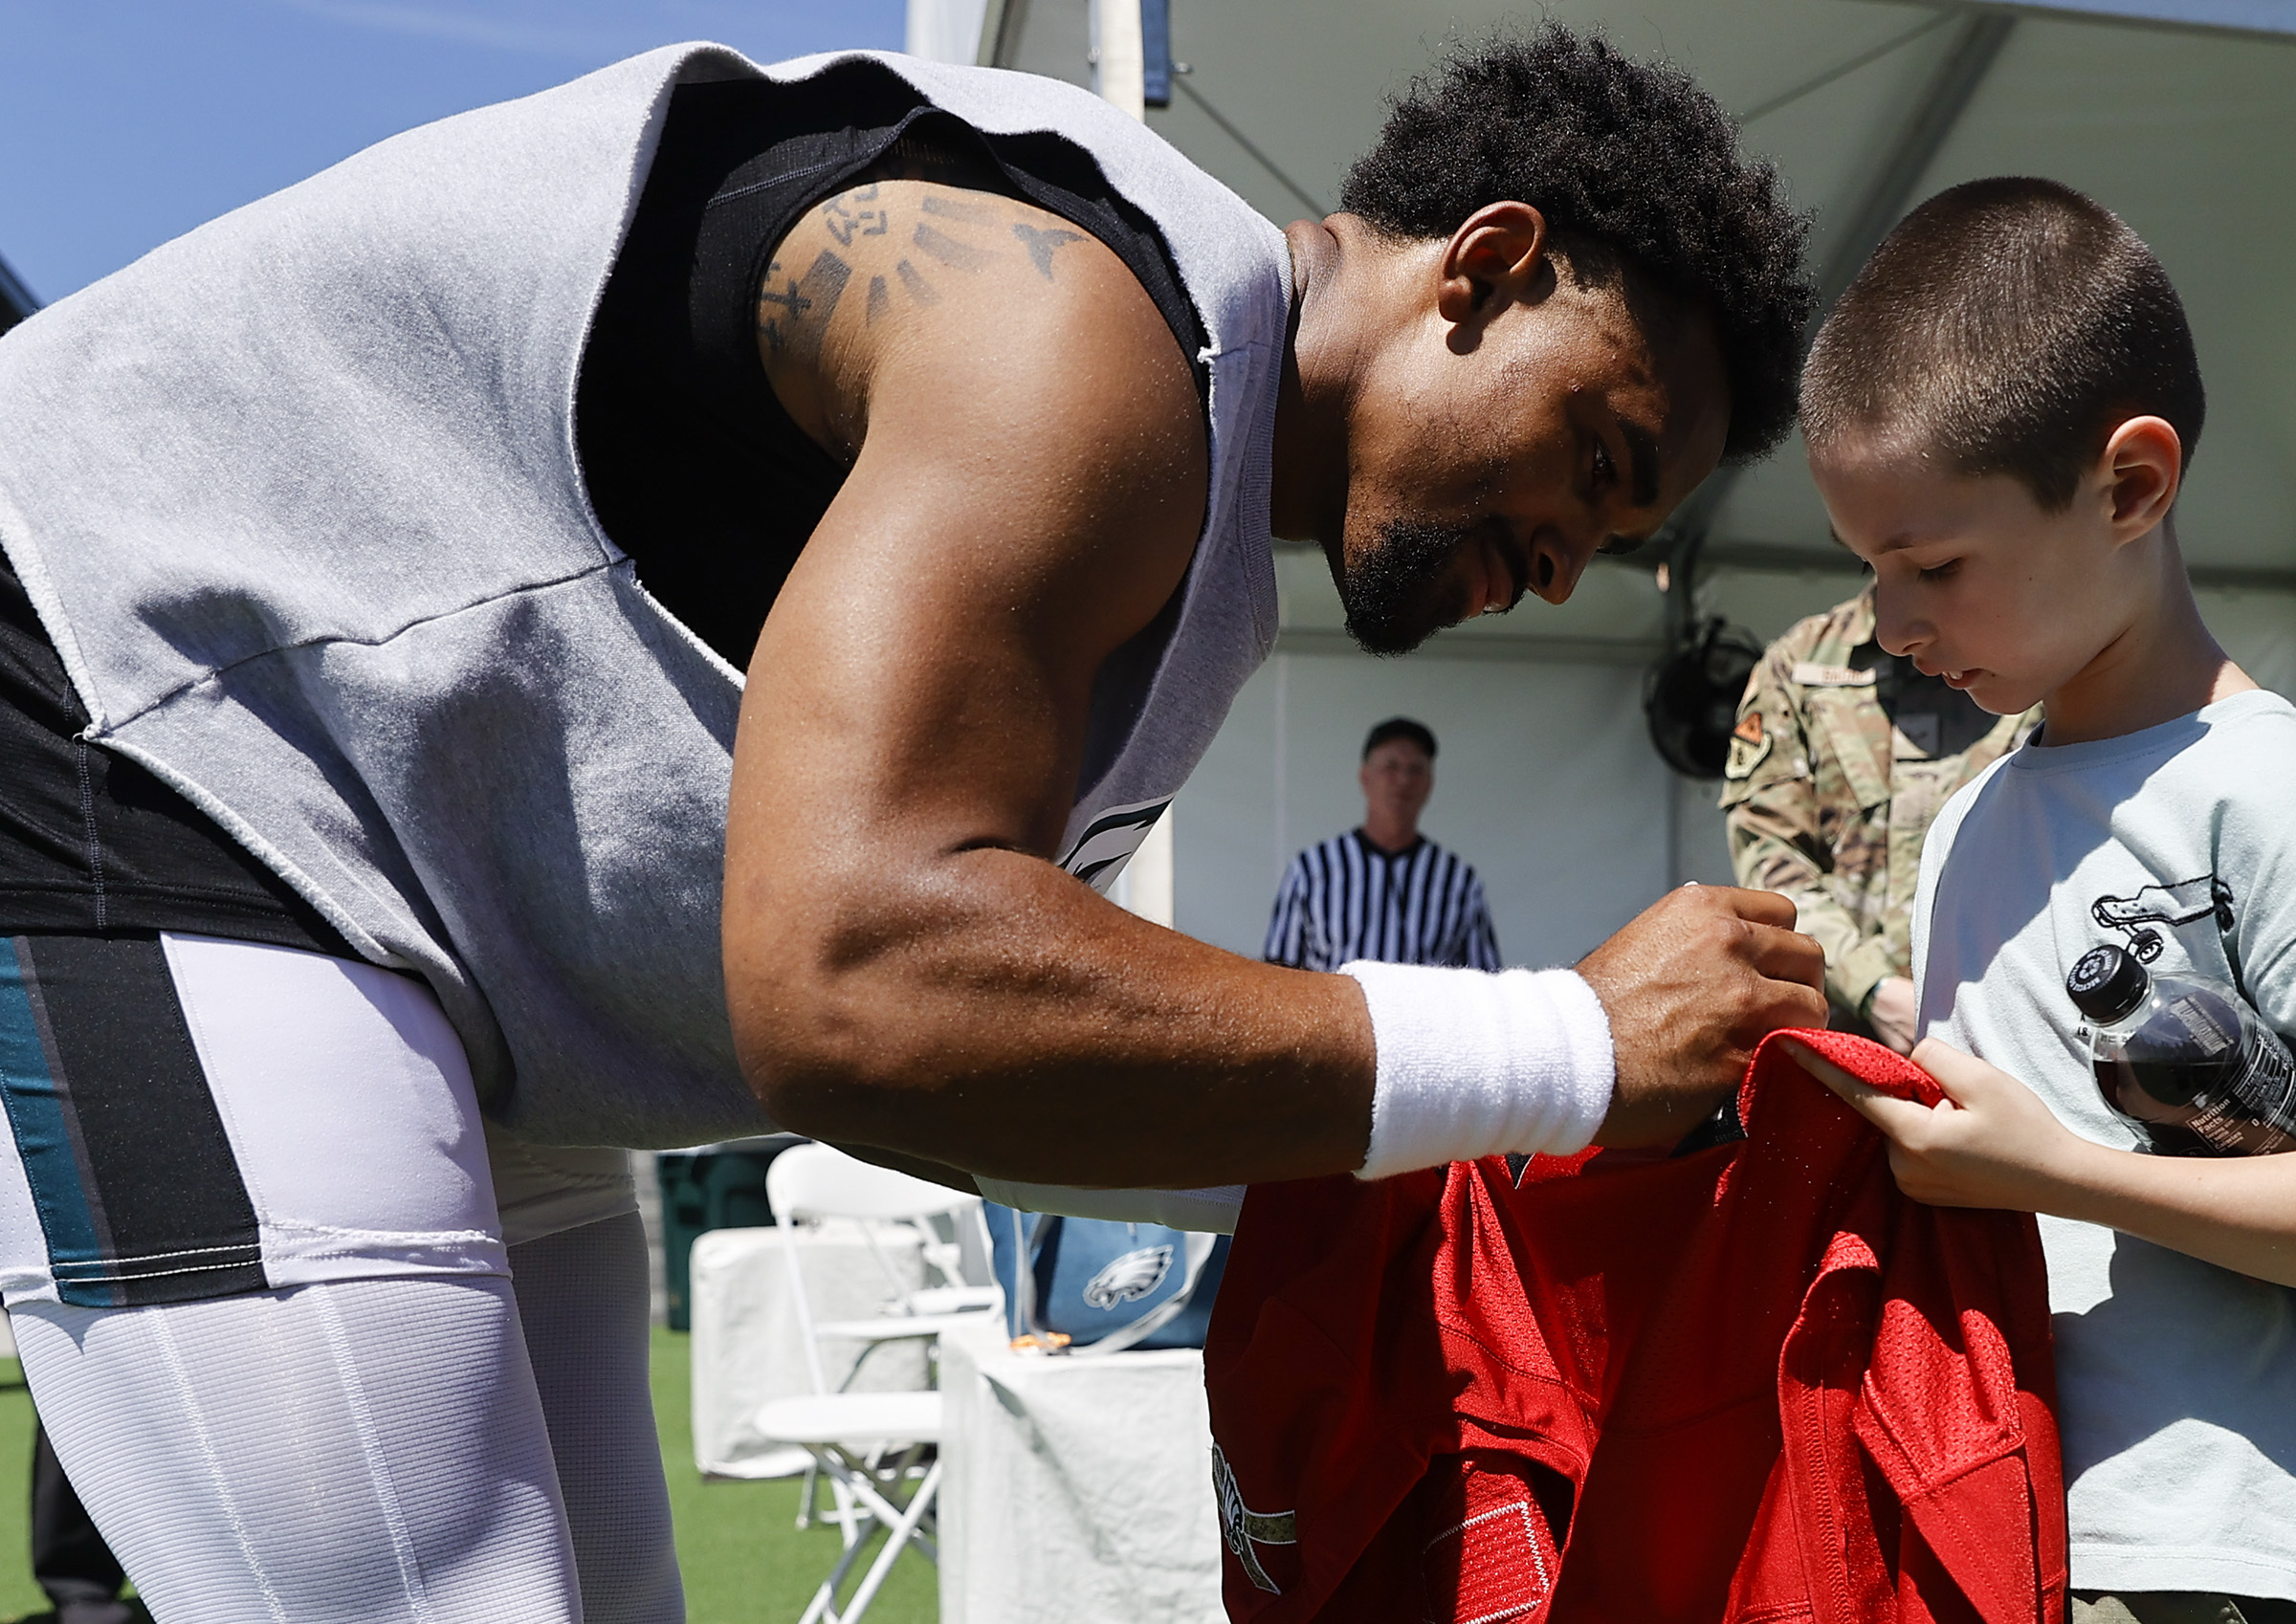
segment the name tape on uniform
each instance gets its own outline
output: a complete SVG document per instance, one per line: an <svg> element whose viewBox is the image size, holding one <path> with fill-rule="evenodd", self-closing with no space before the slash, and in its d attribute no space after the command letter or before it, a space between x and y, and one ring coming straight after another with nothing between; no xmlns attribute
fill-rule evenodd
<svg viewBox="0 0 2296 1624"><path fill-rule="evenodd" d="M1806 687L1873 687L1878 679L1874 669L1860 669L1804 661L1796 663L1792 669L1791 679L1797 685Z"/></svg>

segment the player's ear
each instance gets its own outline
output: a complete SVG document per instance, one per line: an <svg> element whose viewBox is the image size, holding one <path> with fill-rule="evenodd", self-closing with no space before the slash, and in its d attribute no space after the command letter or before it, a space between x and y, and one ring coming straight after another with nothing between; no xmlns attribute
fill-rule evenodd
<svg viewBox="0 0 2296 1624"><path fill-rule="evenodd" d="M1507 303L1530 300L1552 284L1554 274L1547 226L1542 212L1529 204L1506 201L1486 205L1468 217L1452 235L1440 261L1437 310L1464 337Z"/></svg>
<svg viewBox="0 0 2296 1624"><path fill-rule="evenodd" d="M2109 437L2099 464L2108 518L2117 540L2132 539L2153 530L2168 517L2180 488L2182 457L2181 438L2165 419L2148 415L2124 421Z"/></svg>

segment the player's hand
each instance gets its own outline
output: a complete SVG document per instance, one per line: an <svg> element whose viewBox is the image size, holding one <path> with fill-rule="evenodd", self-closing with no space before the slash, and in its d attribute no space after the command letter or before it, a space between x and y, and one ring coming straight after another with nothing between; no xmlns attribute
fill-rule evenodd
<svg viewBox="0 0 2296 1624"><path fill-rule="evenodd" d="M1684 887L1668 893L1588 955L1577 968L1601 999L1610 1020L1618 1078L1612 1105L1595 1142L1621 1148L1667 1142L1689 1132L1738 1083L1754 1048L1768 1032L1783 1027L1824 1027L1823 952L1815 940L1794 933L1795 905L1775 893L1718 887Z"/></svg>
<svg viewBox="0 0 2296 1624"><path fill-rule="evenodd" d="M2010 1074L1932 1038L1915 1046L1910 1059L1938 1082L1947 1098L1933 1108L1882 1093L1803 1045L1792 1045L1800 1064L1878 1128L1890 1141L1889 1163L1902 1192L1915 1199L1942 1206L2046 1210L2049 1192L2069 1161L2086 1147L2029 1087Z"/></svg>
<svg viewBox="0 0 2296 1624"><path fill-rule="evenodd" d="M1913 983L1908 977L1892 976L1878 983L1866 1011L1867 1022L1880 1042L1901 1055L1910 1055L1917 1041L1916 1029L1918 1015Z"/></svg>

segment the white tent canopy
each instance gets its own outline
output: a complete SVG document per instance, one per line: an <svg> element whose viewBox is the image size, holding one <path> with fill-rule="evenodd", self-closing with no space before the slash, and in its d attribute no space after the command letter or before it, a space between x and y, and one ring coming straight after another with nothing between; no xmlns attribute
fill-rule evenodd
<svg viewBox="0 0 2296 1624"><path fill-rule="evenodd" d="M1537 13L1478 1L1168 0L1171 105L1147 110L1150 125L1278 222L1333 208L1346 165L1376 138L1387 101L1449 39L1551 16L1687 67L1744 121L1750 145L1777 161L1798 204L1816 212L1812 258L1829 298L1908 206L1953 183L1987 174L2034 173L2067 181L2116 209L2157 250L2186 300L2209 389L2209 420L2180 508L2179 532L2211 625L2260 681L2296 692L2296 321L2285 290L2296 229L2296 0L2116 0L2007 7L1843 0L1557 0ZM1765 638L1856 589L1855 561L1834 544L1796 444L1756 469L1717 476L1679 516L1670 540L1672 604L1654 585L1654 556L1591 572L1574 601L1448 632L1407 661L1373 662L1349 652L1319 558L1287 557L1279 656L1252 685L1177 812L1177 924L1222 945L1253 951L1283 854L1358 817L1352 760L1363 728L1396 710L1424 714L1446 743L1427 827L1484 869L1509 957L1533 963L1573 956L1680 877L1727 878L1710 787L1673 780L1644 740L1638 708L1640 674L1681 616L1720 613ZM912 47L1095 83L1093 41L1108 35L1112 75L1159 58L1160 0L911 0Z"/></svg>

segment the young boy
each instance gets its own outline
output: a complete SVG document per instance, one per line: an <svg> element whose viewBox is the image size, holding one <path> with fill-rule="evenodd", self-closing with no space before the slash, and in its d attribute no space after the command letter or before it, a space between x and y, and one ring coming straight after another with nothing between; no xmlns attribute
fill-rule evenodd
<svg viewBox="0 0 2296 1624"><path fill-rule="evenodd" d="M2211 638L2191 597L2174 524L2175 497L2202 424L2204 395L2184 312L2157 259L2119 219L2080 194L2044 180L1988 180L1951 189L1908 217L1845 293L1811 352L1802 395L1811 466L1838 536L1875 571L1880 642L2004 715L2043 703L2040 734L1956 795L1928 838L1912 929L1924 1042L1913 1053L1950 1096L1934 1109L1875 1096L1836 1072L1839 1090L1888 1134L1900 1185L1917 1199L2040 1213L2055 1325L2076 1624L2296 1620L2296 1154L2197 1160L2147 1154L2101 1101L2064 976L2088 948L2157 940L2156 971L2190 968L2238 983L2272 1027L2296 1032L2296 709L2245 677ZM2211 899L2199 909L2107 908L2151 886Z"/></svg>

